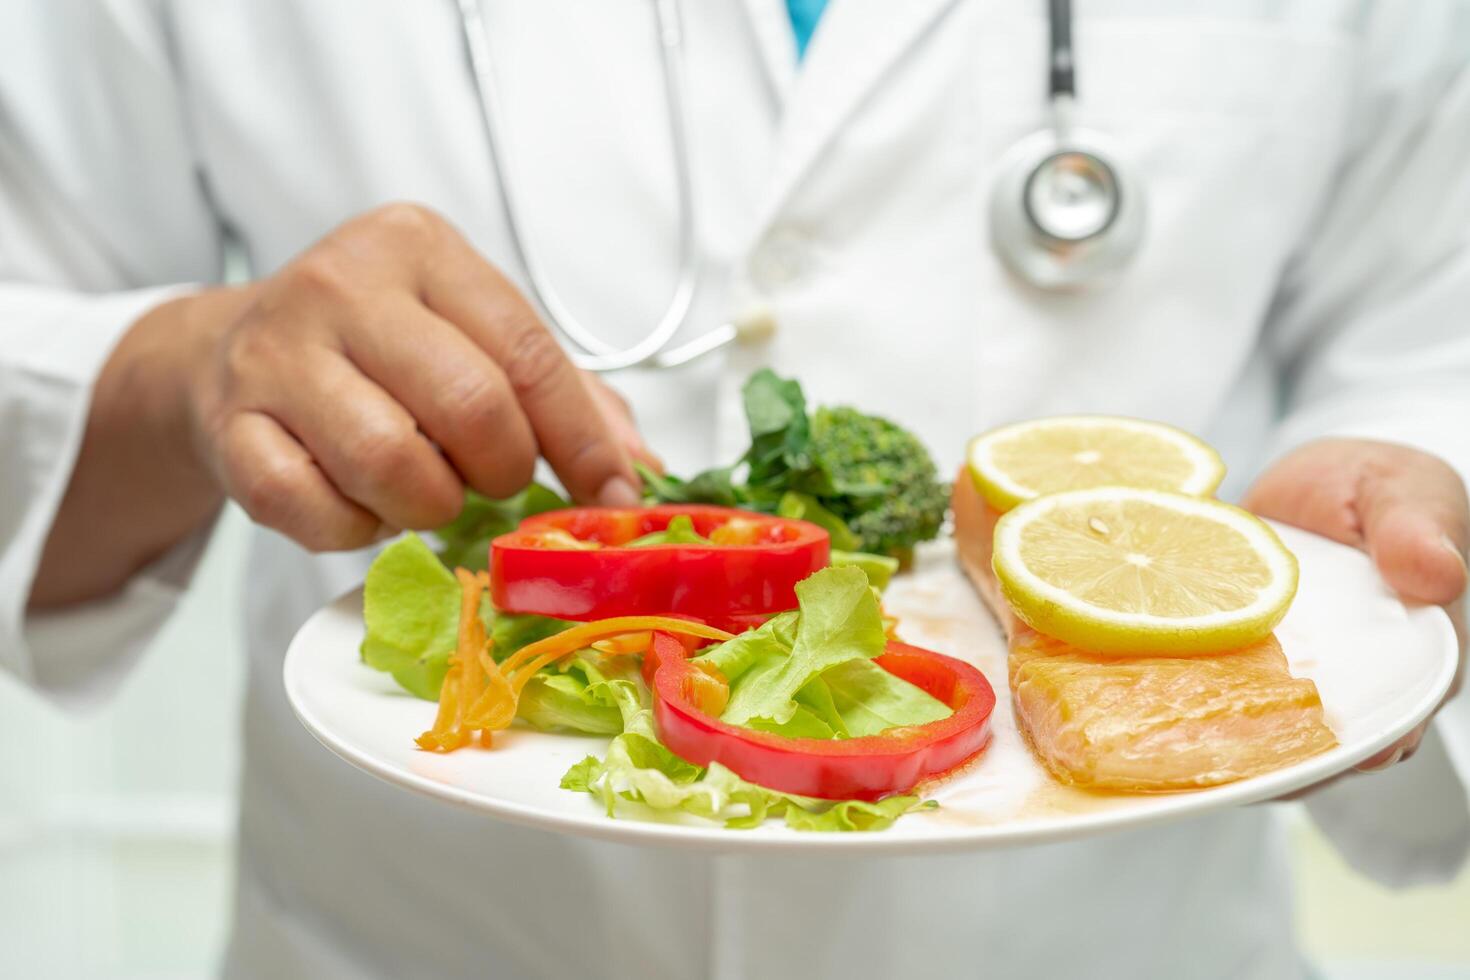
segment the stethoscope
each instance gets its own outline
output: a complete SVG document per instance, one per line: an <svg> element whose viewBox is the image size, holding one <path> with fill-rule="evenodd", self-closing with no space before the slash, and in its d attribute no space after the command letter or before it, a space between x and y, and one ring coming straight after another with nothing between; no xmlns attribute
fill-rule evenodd
<svg viewBox="0 0 1470 980"><path fill-rule="evenodd" d="M1001 160L990 198L989 221L992 247L1006 268L1025 282L1045 290L1077 290L1110 280L1135 255L1143 239L1144 204L1139 188L1100 135L1074 126L1070 120L1075 94L1071 0L1048 0L1049 40L1048 126L1018 142ZM527 291L549 323L580 349L572 352L573 361L586 370L605 372L637 366L675 367L733 343L766 339L774 330L774 322L765 308L755 308L686 343L670 347L673 337L687 321L700 277L696 246L682 29L677 0L652 0L675 173L678 254L677 275L667 306L651 331L631 347L616 348L587 329L553 288L537 255L528 246L507 157L495 78L481 0L457 0L463 34L476 87L510 245L525 274Z"/></svg>

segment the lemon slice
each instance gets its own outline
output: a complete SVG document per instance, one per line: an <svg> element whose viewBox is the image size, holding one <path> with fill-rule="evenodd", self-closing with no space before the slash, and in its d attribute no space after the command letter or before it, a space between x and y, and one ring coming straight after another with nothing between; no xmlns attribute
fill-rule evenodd
<svg viewBox="0 0 1470 980"><path fill-rule="evenodd" d="M969 470L978 490L993 507L1002 511L1043 494L1108 485L1144 487L1202 496L1210 495L1222 481L1226 469L1219 455L1204 442L1177 428L1156 422L1112 416L1062 416L1017 423L987 432L971 442L968 452Z"/></svg>
<svg viewBox="0 0 1470 980"><path fill-rule="evenodd" d="M1037 631L1088 650L1112 653L1210 653L1242 647L1265 638L1284 616L1297 589L1297 561L1265 523L1241 509L1209 499L1140 488L1102 487L1048 495L1018 506L1000 518L995 529L993 566L1002 591L1018 616Z"/></svg>

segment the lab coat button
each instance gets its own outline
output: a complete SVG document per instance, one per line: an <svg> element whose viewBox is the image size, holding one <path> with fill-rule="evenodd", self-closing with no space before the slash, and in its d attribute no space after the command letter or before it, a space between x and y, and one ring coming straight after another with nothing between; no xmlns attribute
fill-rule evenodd
<svg viewBox="0 0 1470 980"><path fill-rule="evenodd" d="M750 260L750 274L755 285L760 289L769 290L793 284L805 276L811 265L812 247L807 236L795 229L781 228L771 232L754 252Z"/></svg>

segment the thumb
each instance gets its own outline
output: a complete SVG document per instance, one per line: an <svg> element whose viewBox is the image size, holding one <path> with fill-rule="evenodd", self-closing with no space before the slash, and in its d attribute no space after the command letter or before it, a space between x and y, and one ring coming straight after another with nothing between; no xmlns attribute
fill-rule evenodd
<svg viewBox="0 0 1470 980"><path fill-rule="evenodd" d="M1456 695L1465 666L1466 632L1464 597L1467 586L1466 552L1470 537L1470 511L1465 486L1453 469L1435 456L1403 449L1407 456L1400 465L1383 470L1369 469L1360 483L1356 503L1366 547L1387 583L1405 598L1443 606L1451 618L1462 654L1459 668L1445 700ZM1399 744L1411 753L1417 746L1417 739Z"/></svg>
<svg viewBox="0 0 1470 980"><path fill-rule="evenodd" d="M1470 510L1463 482L1450 466L1434 456L1402 445L1364 440L1330 439L1307 444L1277 462L1247 493L1244 506L1258 514L1289 523L1367 551L1390 586L1408 599L1437 604L1451 603L1465 591L1467 578L1464 555L1470 542Z"/></svg>
<svg viewBox="0 0 1470 980"><path fill-rule="evenodd" d="M1463 484L1451 469L1434 457L1420 454L1418 460L1385 472L1370 473L1360 481L1356 504L1367 549L1389 585L1406 598L1433 604L1449 604L1461 596L1467 587L1467 506Z"/></svg>

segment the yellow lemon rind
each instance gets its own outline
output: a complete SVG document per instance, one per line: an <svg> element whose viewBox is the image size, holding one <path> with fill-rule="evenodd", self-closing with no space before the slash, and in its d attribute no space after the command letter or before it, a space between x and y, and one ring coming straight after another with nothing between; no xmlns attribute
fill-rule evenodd
<svg viewBox="0 0 1470 980"><path fill-rule="evenodd" d="M1042 495L1044 491L1017 484L989 462L989 448L1011 439L1020 438L1049 428L1086 427L1126 429L1164 441L1180 449L1196 463L1193 477L1183 485L1168 487L1154 487L1201 497L1211 496L1224 479L1226 467L1218 452L1206 442L1181 429L1164 423L1121 416L1093 415L1047 417L1019 422L993 429L971 440L966 451L966 468L976 488L989 505L1003 513L1026 501ZM1063 492L1084 487L1068 487L1054 492Z"/></svg>
<svg viewBox="0 0 1470 980"><path fill-rule="evenodd" d="M1265 639L1285 617L1298 588L1300 565L1270 526L1248 512L1221 502L1167 492L1134 488L1104 487L1047 495L1004 514L997 524L992 566L1002 593L1017 616L1034 630L1087 651L1121 656L1166 654L1180 656L1216 654L1245 647ZM1018 563L1005 542L1040 507L1066 506L1069 498L1110 494L1155 498L1175 498L1232 516L1233 522L1249 524L1258 541L1271 551L1268 558L1277 571L1270 603L1260 610L1233 616L1218 614L1220 620L1199 626L1185 621L1159 619L1152 622L1118 622L1120 616L1078 600L1069 603L1049 598L1033 585L1036 579Z"/></svg>

